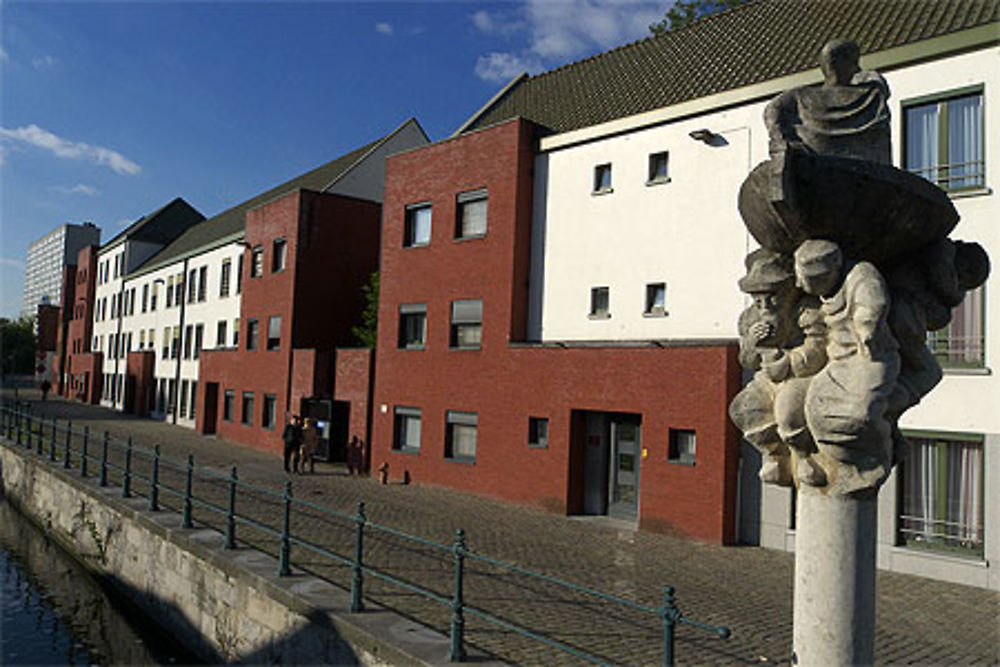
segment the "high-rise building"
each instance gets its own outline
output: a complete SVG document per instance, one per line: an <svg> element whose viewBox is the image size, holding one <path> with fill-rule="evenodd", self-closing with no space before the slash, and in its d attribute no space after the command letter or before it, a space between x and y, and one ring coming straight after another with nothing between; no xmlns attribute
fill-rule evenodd
<svg viewBox="0 0 1000 667"><path fill-rule="evenodd" d="M27 253L21 317L34 317L40 302L55 305L60 304L63 276L63 269L67 264L75 264L78 252L86 246L100 244L100 229L91 222L80 224L64 224L30 245Z"/></svg>

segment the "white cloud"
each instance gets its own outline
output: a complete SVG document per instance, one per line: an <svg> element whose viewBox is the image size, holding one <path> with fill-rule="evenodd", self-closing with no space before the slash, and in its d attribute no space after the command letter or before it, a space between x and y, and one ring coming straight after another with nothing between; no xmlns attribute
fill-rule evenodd
<svg viewBox="0 0 1000 667"><path fill-rule="evenodd" d="M392 25L384 22L380 22L375 24L375 31L381 35L390 36L394 35L394 30Z"/></svg>
<svg viewBox="0 0 1000 667"><path fill-rule="evenodd" d="M55 58L50 55L44 55L44 56L33 59L32 64L35 69L39 71L45 71L50 70L55 66L56 62Z"/></svg>
<svg viewBox="0 0 1000 667"><path fill-rule="evenodd" d="M476 75L483 80L496 83L506 83L515 76L523 72L538 72L541 68L541 64L536 60L526 60L514 54L494 52L478 58L475 68Z"/></svg>
<svg viewBox="0 0 1000 667"><path fill-rule="evenodd" d="M483 10L475 12L471 17L473 25L484 34L508 37L524 32L526 44L522 49L509 53L491 53L478 58L475 69L476 74L485 80L496 81L505 79L500 73L508 73L519 66L519 71L539 70L563 64L567 61L592 55L650 35L648 25L661 19L670 4L669 0L525 0L517 20Z"/></svg>
<svg viewBox="0 0 1000 667"><path fill-rule="evenodd" d="M31 125L14 129L0 128L0 140L17 141L48 150L58 157L69 159L83 159L102 166L107 166L117 173L125 175L138 175L141 171L141 167L118 152L110 149L81 142L75 142L64 139L35 125Z"/></svg>
<svg viewBox="0 0 1000 667"><path fill-rule="evenodd" d="M72 187L60 186L52 186L53 190L62 194L71 195L78 194L88 196L95 196L101 193L97 188L83 184L78 184Z"/></svg>

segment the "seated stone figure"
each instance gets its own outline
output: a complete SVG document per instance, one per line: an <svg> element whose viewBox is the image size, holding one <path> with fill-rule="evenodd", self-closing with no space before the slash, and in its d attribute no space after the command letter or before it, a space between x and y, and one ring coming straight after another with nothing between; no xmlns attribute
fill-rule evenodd
<svg viewBox="0 0 1000 667"><path fill-rule="evenodd" d="M891 164L890 131L890 117L888 107L889 89L883 77L875 72L861 70L859 64L860 51L856 43L845 40L834 40L824 45L819 58L824 80L821 86L805 86L784 92L769 103L763 116L770 135L770 151L773 156L790 148L803 150L820 155L833 155L887 164Z"/></svg>

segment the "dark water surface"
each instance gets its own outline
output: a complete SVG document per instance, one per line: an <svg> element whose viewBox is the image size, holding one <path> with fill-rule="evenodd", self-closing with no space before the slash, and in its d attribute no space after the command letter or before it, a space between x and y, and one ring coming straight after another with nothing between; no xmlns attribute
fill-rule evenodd
<svg viewBox="0 0 1000 667"><path fill-rule="evenodd" d="M126 665L189 664L195 661L194 657L162 635L128 602L101 586L96 579L8 503L0 493L0 665Z"/></svg>

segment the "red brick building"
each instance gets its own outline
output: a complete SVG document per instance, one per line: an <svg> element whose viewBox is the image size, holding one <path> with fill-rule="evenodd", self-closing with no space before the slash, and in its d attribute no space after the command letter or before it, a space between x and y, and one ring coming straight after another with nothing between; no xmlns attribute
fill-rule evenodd
<svg viewBox="0 0 1000 667"><path fill-rule="evenodd" d="M727 404L741 384L736 347L731 341L640 341L618 344L527 342L534 168L537 127L518 119L392 157L388 160L383 224L379 334L374 400L372 469L388 462L390 477L452 487L573 514L609 514L636 521L645 529L679 532L718 542L734 541L738 438L727 417Z"/></svg>
<svg viewBox="0 0 1000 667"><path fill-rule="evenodd" d="M94 404L98 403L102 391L100 370L103 359L101 353L95 353L92 348L98 246L92 245L79 251L73 280L64 299L64 308L69 308L69 317L66 328L66 337L64 370L67 380L59 390L62 395Z"/></svg>

